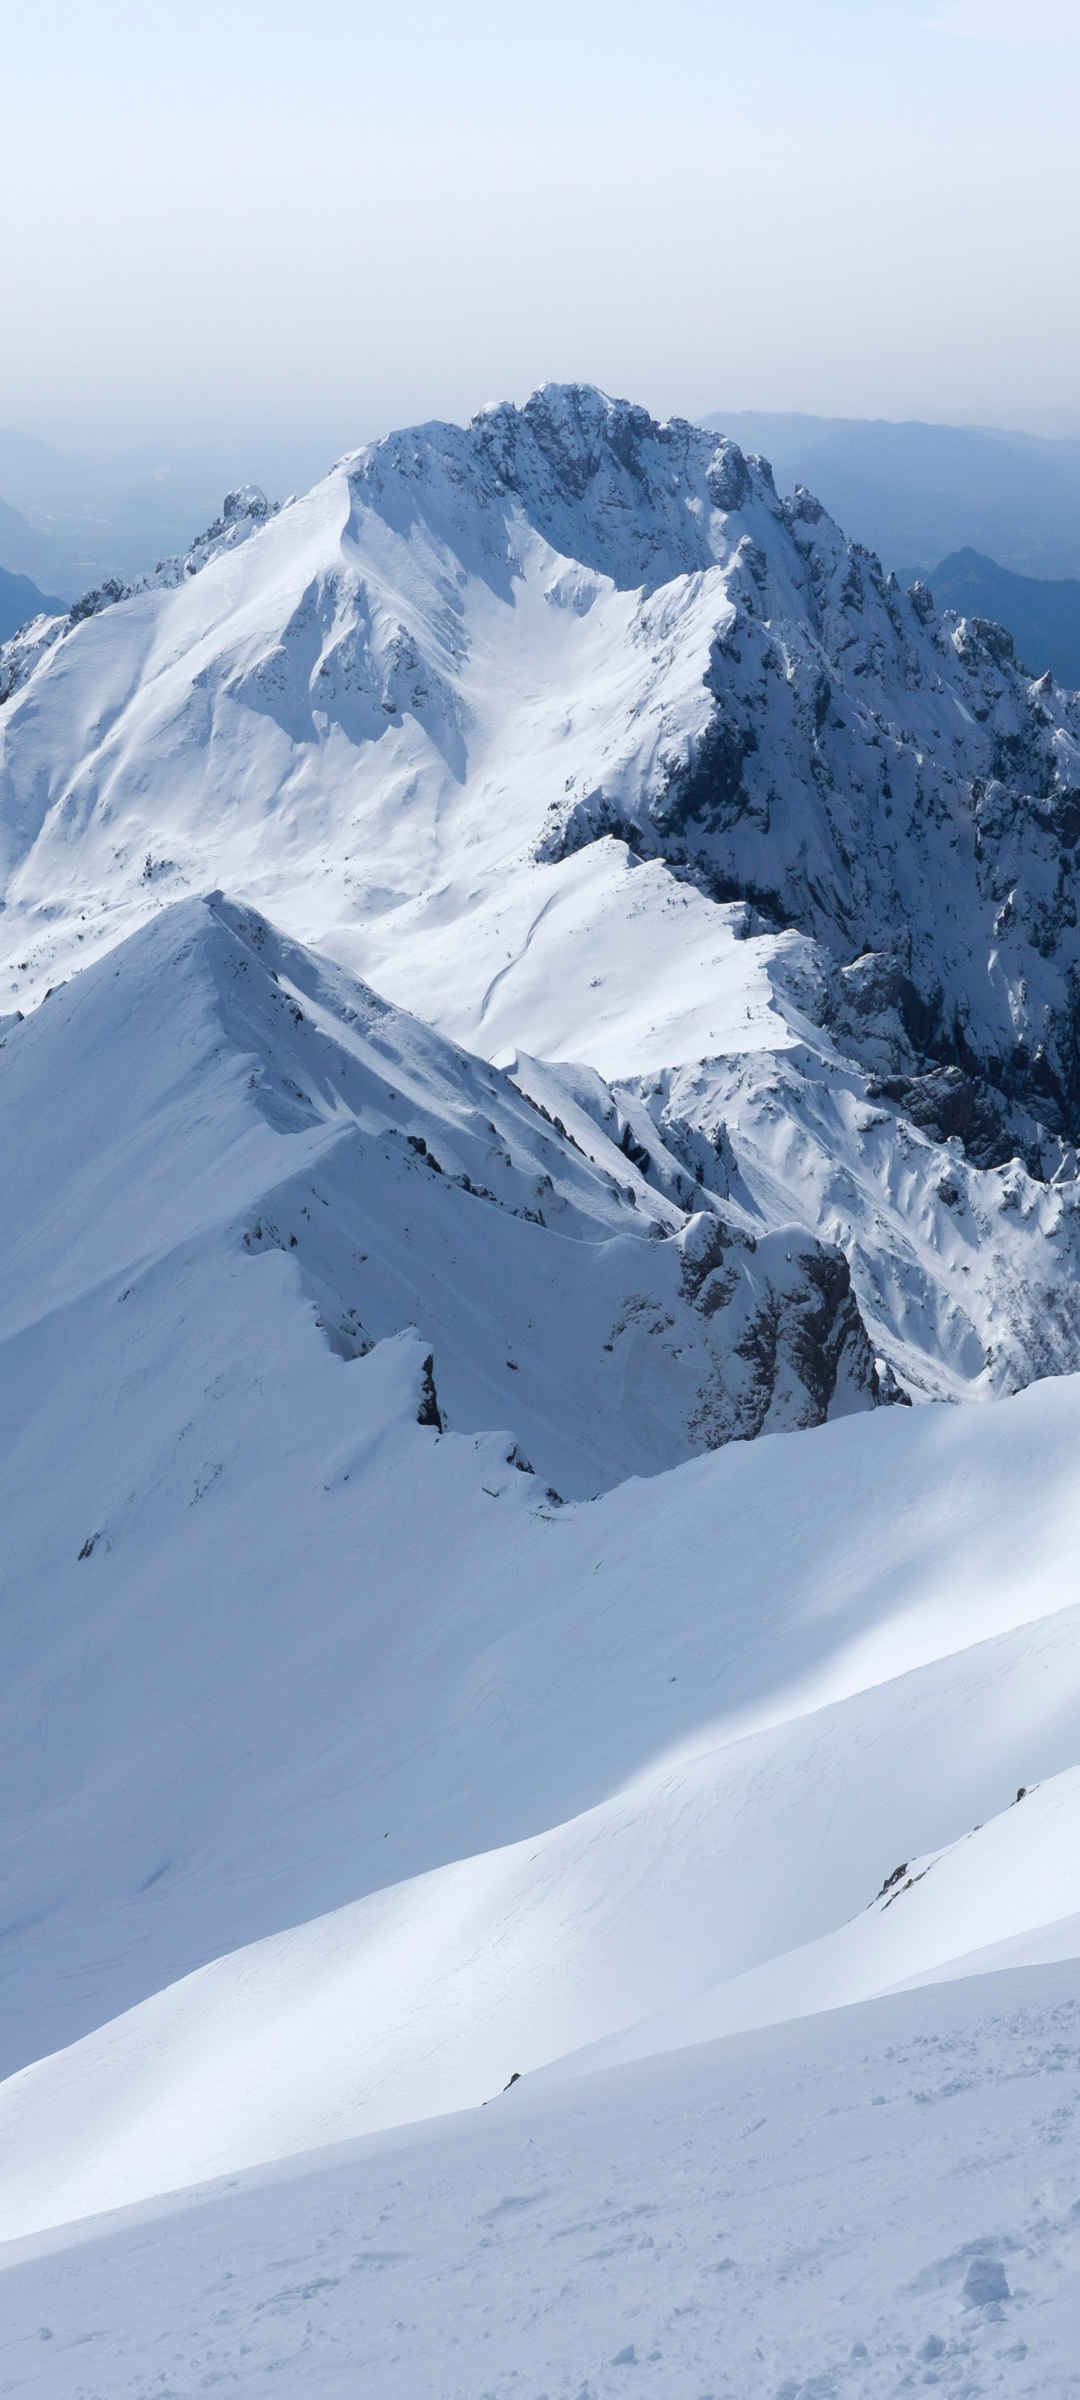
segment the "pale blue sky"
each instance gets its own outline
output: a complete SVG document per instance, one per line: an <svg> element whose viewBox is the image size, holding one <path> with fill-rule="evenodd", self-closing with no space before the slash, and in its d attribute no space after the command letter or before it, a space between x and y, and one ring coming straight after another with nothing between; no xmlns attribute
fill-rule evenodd
<svg viewBox="0 0 1080 2400"><path fill-rule="evenodd" d="M56 436L206 435L219 426L291 422L335 448L397 420L461 412L549 377L588 377L665 410L747 406L966 419L1080 431L1080 328L1075 298L1080 192L1075 129L1080 92L1080 28L1064 0L764 0L757 7L660 0L560 0L515 10L506 0L406 0L399 8L290 1L0 0L0 267L1 419Z"/></svg>

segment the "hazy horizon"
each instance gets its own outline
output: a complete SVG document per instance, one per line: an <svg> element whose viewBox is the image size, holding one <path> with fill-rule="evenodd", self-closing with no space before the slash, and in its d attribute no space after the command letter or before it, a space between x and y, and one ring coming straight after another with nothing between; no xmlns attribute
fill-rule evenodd
<svg viewBox="0 0 1080 2400"><path fill-rule="evenodd" d="M291 422L283 415L206 424L197 434L150 420L109 440L107 427L83 428L73 419L33 431L13 421L0 423L0 445L30 443L41 453L76 462L81 458L101 466L153 475L156 460L164 473L185 462L195 465L249 442L285 454L293 450L301 461L324 457L327 468L348 451L405 426L440 421L463 423L491 403L489 398L448 412L419 407L411 415L368 421L349 438L335 441L332 432L313 422ZM726 403L724 395L696 411L685 406L654 407L647 392L604 386L597 376L584 375L572 378L543 377L499 396L521 406L540 383L571 380L596 385L611 395L648 406L658 418L681 416L697 423L719 417L789 417L794 421L935 427L950 430L1026 437L1041 443L1080 442L1080 409L1074 423L1052 427L1032 421L1005 421L912 412L902 415L882 410L776 408L748 393Z"/></svg>
<svg viewBox="0 0 1080 2400"><path fill-rule="evenodd" d="M542 380L591 380L667 414L703 415L723 406L1080 433L1080 331L1067 304L1080 217L1071 140L1080 80L1080 33L1062 0L1033 0L1020 23L1006 0L778 0L765 27L742 10L599 0L586 16L563 0L509 30L487 0L407 8L392 23L332 0L301 31L285 0L240 0L223 25L207 1L43 0L9 35L0 184L8 233L0 279L6 346L0 421L69 448L117 452L135 443L194 448L274 429L328 457L396 423L468 415L493 397L521 398Z"/></svg>

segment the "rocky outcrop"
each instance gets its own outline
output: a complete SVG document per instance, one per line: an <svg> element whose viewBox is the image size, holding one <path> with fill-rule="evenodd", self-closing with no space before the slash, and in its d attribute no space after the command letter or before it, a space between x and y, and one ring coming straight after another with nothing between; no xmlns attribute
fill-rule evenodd
<svg viewBox="0 0 1080 2400"><path fill-rule="evenodd" d="M680 1236L683 1294L701 1315L722 1325L727 1341L700 1396L691 1426L696 1438L709 1448L769 1431L800 1429L902 1397L889 1369L875 1359L852 1287L846 1259L793 1228L755 1240L719 1215L700 1213L692 1216Z"/></svg>

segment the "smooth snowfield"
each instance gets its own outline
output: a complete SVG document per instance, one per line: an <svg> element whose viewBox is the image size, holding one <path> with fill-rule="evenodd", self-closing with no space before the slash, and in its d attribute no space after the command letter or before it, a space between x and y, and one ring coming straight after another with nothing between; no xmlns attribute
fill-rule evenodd
<svg viewBox="0 0 1080 2400"><path fill-rule="evenodd" d="M557 2081L746 2029L810 2015L893 1989L1080 1956L1080 1882L1076 1864L1080 1839L1080 1773L1074 1768L1033 1789L1020 1788L1010 1808L939 1852L897 1862L872 1905L833 1932L702 1992L693 2002L652 2018L552 2065L544 2079Z"/></svg>
<svg viewBox="0 0 1080 2400"><path fill-rule="evenodd" d="M1076 1857L1080 1819L1076 1773L1059 1776L1008 1813L936 1857L906 1861L910 1874L835 1932L777 1956L788 1932L851 1904L866 1836L840 1822L845 1790L858 1789L872 1827L918 1813L905 1786L898 1718L924 1761L949 1739L978 1750L1000 1704L998 1679L1016 1674L1016 1657L998 1644L972 1675L922 1679L924 1688L825 1716L638 1781L626 1795L549 1834L433 1872L211 1965L81 2042L0 2085L0 2138L6 2165L0 2239L383 2126L430 2116L494 2095L513 2073L538 2069L545 2084L706 2039L815 2013L911 1982L1079 1954ZM653 2014L657 1995L693 1995ZM1054 1651L1039 1643L1035 1668L1044 1674ZM968 1767L950 1788L978 1782ZM595 2040L604 2025L629 2029Z"/></svg>
<svg viewBox="0 0 1080 2400"><path fill-rule="evenodd" d="M589 2078L568 2093L530 2093L526 2080L481 2111L297 2160L289 2166L0 2250L0 2350L5 2392L38 2400L142 2400L147 2393L274 2390L288 2400L596 2400L826 2400L879 2400L908 2389L1024 2400L1064 2400L1076 2390L1080 2216L1080 1978L1075 1965L994 1976L905 1995Z"/></svg>

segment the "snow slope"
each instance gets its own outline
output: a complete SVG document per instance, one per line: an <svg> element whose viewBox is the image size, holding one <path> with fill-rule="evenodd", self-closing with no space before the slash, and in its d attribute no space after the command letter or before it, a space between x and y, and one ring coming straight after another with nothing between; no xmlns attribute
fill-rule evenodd
<svg viewBox="0 0 1080 2400"><path fill-rule="evenodd" d="M1028 1964L1080 1958L1080 1894L1076 1866L1080 1808L1080 1775L1073 1768L1034 1788L1020 1786L1010 1807L941 1851L896 1863L869 1909L826 1935L704 1991L688 2006L655 2016L555 2064L547 2073L556 2081L744 2030L810 2015L895 1989Z"/></svg>
<svg viewBox="0 0 1080 2400"><path fill-rule="evenodd" d="M428 1873L216 1963L0 2087L5 2183L0 2232L8 2234L136 2201L154 2192L491 2098L515 2072L558 2082L641 2056L834 2008L915 1980L1080 1954L1075 1770L935 1859L920 1858L868 1911L858 1905L896 1827L959 1820L1013 1761L993 1748L1002 1679L1017 1687L1024 1742L1058 1756L1076 1741L1075 1616L1040 1625L899 1680L739 1741L709 1727L707 1749L646 1765L617 1796L553 1831ZM1066 1691L1069 1731L1042 1722L1037 1698L1052 1678ZM925 1762L951 1740L961 1757L924 1797ZM547 1740L558 1758L565 1742L557 1689L547 1694ZM859 1915L789 1952L791 1936L835 1921L854 1905ZM847 1821L854 1792L862 1823Z"/></svg>
<svg viewBox="0 0 1080 2400"><path fill-rule="evenodd" d="M879 2400L908 2389L1060 2400L1075 2391L1080 2218L1075 2158L1080 1994L1075 1966L1014 1973L890 1999L592 2078L565 2094L518 2087L484 2111L368 2140L0 2250L5 2389L47 2400L209 2390L383 2400L619 2400L628 2392L666 2400Z"/></svg>
<svg viewBox="0 0 1080 2400"><path fill-rule="evenodd" d="M484 2098L514 2071L535 2069L757 1973L739 2024L782 2012L804 1972L792 1949L832 1940L824 2000L874 1990L1066 1914L1058 1899L1019 1915L1022 1866L945 1957L922 1932L924 1901L888 1912L904 1938L883 1953L877 1916L842 1934L895 1864L954 1843L1026 1784L1067 1773L1080 1755L1076 1468L1080 1383L1051 1380L988 1412L863 1408L814 1434L732 1445L665 1472L619 1481L654 1426L673 1439L672 1402L709 1339L719 1374L739 1301L707 1211L686 1219L639 1174L636 1198L505 1081L219 897L170 911L9 1033L2 1061L14 1205L3 1320L10 1598L4 1620L4 2024L10 2079L0 2090L8 2231ZM610 1490L560 1506L547 1478L577 1450L591 1478L608 1459ZM604 1349L616 1290L631 1350ZM1037 1842L1042 1799L1016 1816ZM504 1399L511 1431L484 1431ZM1069 1822L1054 1853L1072 1873Z"/></svg>

